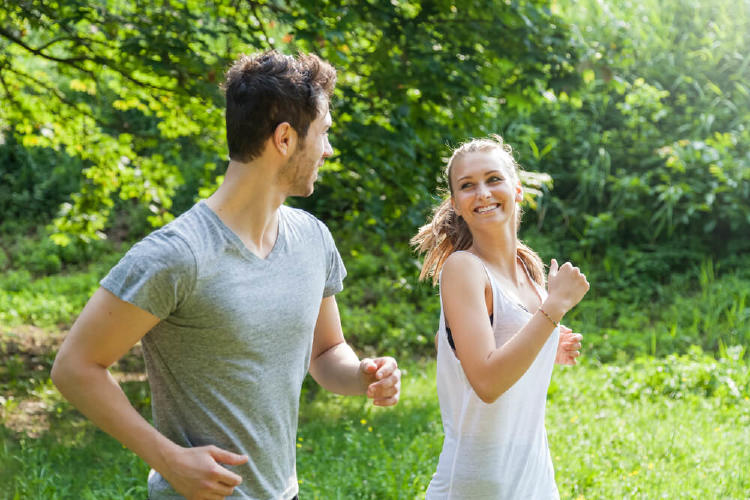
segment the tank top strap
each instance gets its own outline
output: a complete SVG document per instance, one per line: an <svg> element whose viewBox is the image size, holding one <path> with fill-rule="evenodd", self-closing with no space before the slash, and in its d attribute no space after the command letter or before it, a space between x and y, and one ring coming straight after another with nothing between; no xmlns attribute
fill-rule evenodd
<svg viewBox="0 0 750 500"><path fill-rule="evenodd" d="M455 253L459 252L469 254L481 264L484 271L489 281L492 292L493 301L492 310L490 316L497 318L497 310L499 297L498 296L499 292L501 294L499 287L483 260L478 256L469 251L463 250L459 250L454 252Z"/></svg>
<svg viewBox="0 0 750 500"><path fill-rule="evenodd" d="M492 276L487 267L481 258L473 253L466 250L458 250L452 253L465 253L469 255L478 261L482 266L484 270L486 275L490 281L493 292L495 287L492 280Z"/></svg>
<svg viewBox="0 0 750 500"><path fill-rule="evenodd" d="M535 288L539 297L540 301L543 302L546 291L543 286L534 280L526 264L522 258L517 255L517 257L525 273L529 280Z"/></svg>

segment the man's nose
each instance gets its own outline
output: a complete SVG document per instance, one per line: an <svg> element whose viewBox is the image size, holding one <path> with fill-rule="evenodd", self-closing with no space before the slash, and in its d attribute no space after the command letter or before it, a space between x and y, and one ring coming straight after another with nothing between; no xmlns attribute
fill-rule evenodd
<svg viewBox="0 0 750 500"><path fill-rule="evenodd" d="M327 158L333 155L333 150L331 145L328 139L326 137L325 144L325 145L323 153L323 158Z"/></svg>

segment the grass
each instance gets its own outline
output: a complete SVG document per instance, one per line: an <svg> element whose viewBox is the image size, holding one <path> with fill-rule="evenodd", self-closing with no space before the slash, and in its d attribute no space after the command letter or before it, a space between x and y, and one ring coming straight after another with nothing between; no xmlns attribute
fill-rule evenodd
<svg viewBox="0 0 750 500"><path fill-rule="evenodd" d="M720 274L715 271L712 261L707 261L693 273L674 276L668 283L655 283L649 289L651 294L627 289L592 290L582 302L566 316L566 320L579 327L587 336L586 354L602 361L625 360L643 353L661 357L677 352L686 352L692 345L699 345L706 351L719 352L723 345L750 345L750 261L744 259L744 264Z"/></svg>
<svg viewBox="0 0 750 500"><path fill-rule="evenodd" d="M696 349L685 355L658 359L646 356L626 365L587 363L574 367L556 368L549 395L547 430L561 496L570 499L649 498L745 498L750 490L750 433L750 365L739 350L729 352L729 358L717 359ZM298 468L301 496L307 499L421 499L436 465L442 442L442 430L434 383L434 362L406 363L402 400L395 409L374 408L362 398L334 396L307 384L303 393L298 443ZM49 424L32 437L6 426L13 410L5 399L0 454L0 483L7 485L0 494L1 499L144 498L147 469L139 459L77 415L50 386L42 384L30 393L43 402ZM132 382L128 389L131 399L143 399L145 382Z"/></svg>
<svg viewBox="0 0 750 500"><path fill-rule="evenodd" d="M595 290L565 321L585 333L583 365L556 369L549 393L547 431L562 498L747 498L750 487L750 432L750 363L743 347L750 344L750 266L738 265L718 272L708 260L699 270L657 285L647 299L628 289ZM442 447L442 429L434 382L434 364L430 359L432 333L436 323L434 290L412 289L406 279L395 282L384 275L373 281L355 272L351 282L359 285L340 301L346 330L370 335L348 338L367 351L411 353L397 358L405 369L402 400L395 409L374 408L363 398L345 398L325 393L308 381L303 389L298 444L298 468L301 496L306 499L422 499ZM62 334L118 256L112 253L98 263L50 276L34 276L22 270L8 270L0 279L0 499L145 499L148 468L137 457L90 424L65 402L49 381L49 370ZM114 368L132 403L148 416L150 399L139 352L135 349Z"/></svg>
<svg viewBox="0 0 750 500"><path fill-rule="evenodd" d="M750 473L747 468L750 458L750 435L746 432L750 417L750 392L748 363L730 359L716 360L695 350L688 355L663 359L643 358L629 365L587 366L561 370L551 391L547 423L550 443L561 495L570 498L744 498L750 490Z"/></svg>

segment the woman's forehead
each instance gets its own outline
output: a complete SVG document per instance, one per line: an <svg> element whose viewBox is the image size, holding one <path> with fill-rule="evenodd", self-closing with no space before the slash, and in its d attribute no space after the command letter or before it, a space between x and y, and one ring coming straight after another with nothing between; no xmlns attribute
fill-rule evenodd
<svg viewBox="0 0 750 500"><path fill-rule="evenodd" d="M469 175L481 175L486 172L494 170L499 170L507 175L512 173L514 170L508 159L507 154L497 149L465 153L455 159L451 172L453 179L459 179L464 176Z"/></svg>

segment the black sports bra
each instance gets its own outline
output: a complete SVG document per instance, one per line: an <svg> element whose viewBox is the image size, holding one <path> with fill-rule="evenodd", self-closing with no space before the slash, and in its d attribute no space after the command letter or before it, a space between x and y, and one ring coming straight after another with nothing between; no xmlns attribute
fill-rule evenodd
<svg viewBox="0 0 750 500"><path fill-rule="evenodd" d="M451 330L450 328L446 326L447 339L448 339L449 344L454 351L455 351L455 347L453 339ZM492 326L493 323L493 314L489 314L489 319Z"/></svg>

